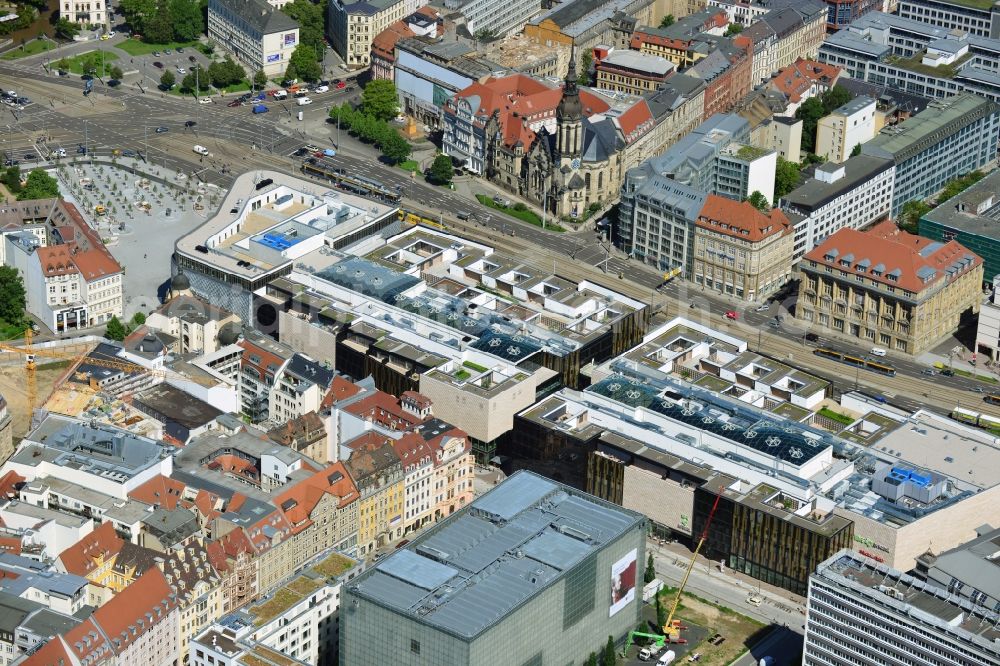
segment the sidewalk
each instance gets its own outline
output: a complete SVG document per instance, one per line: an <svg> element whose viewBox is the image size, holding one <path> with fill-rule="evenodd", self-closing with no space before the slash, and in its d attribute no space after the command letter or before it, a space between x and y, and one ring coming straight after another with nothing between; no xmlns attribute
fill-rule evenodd
<svg viewBox="0 0 1000 666"><path fill-rule="evenodd" d="M454 191L459 194L471 200L476 200L476 195L481 194L491 198L496 197L509 200L513 203L521 203L540 216L542 215L541 209L534 203L498 186L491 183L483 177L476 177L468 175L453 178ZM587 221L575 224L566 222L550 214L548 220L558 223L565 229L564 235L571 235L595 231L596 223L603 215L594 213ZM496 213L503 215L502 211L497 210Z"/></svg>

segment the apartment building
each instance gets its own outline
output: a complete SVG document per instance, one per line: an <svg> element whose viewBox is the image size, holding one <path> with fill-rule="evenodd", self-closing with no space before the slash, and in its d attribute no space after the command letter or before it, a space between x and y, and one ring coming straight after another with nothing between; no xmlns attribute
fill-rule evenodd
<svg viewBox="0 0 1000 666"><path fill-rule="evenodd" d="M354 552L357 546L359 519L360 495L352 478L342 462L335 462L276 495L273 502L280 507L295 532L310 529L311 535L305 542L306 557L311 558L328 549L335 549L341 552Z"/></svg>
<svg viewBox="0 0 1000 666"><path fill-rule="evenodd" d="M925 23L947 29L995 39L1000 37L1000 12L989 3L977 2L973 0L897 0L897 13L900 17Z"/></svg>
<svg viewBox="0 0 1000 666"><path fill-rule="evenodd" d="M185 295L172 298L148 315L145 324L150 329L163 332L175 338L177 342L173 350L177 353L213 354L221 348L236 341L239 333L240 319L234 314L193 296Z"/></svg>
<svg viewBox="0 0 1000 666"><path fill-rule="evenodd" d="M637 95L653 90L665 82L675 69L675 64L659 56L653 56L628 49L621 50L598 47L594 49L595 86L600 89Z"/></svg>
<svg viewBox="0 0 1000 666"><path fill-rule="evenodd" d="M59 14L60 18L65 18L84 27L96 26L100 29L106 30L108 26L108 4L103 0L62 0Z"/></svg>
<svg viewBox="0 0 1000 666"><path fill-rule="evenodd" d="M317 362L304 354L295 353L275 376L275 381L268 394L268 419L279 424L301 417L310 412L317 412L333 381L335 374L334 370Z"/></svg>
<svg viewBox="0 0 1000 666"><path fill-rule="evenodd" d="M280 76L284 71L294 50L299 45L299 26L295 21L265 0L209 0L207 16L207 34L251 74L261 70L269 77Z"/></svg>
<svg viewBox="0 0 1000 666"><path fill-rule="evenodd" d="M372 46L376 37L394 23L413 13L416 9L428 3L422 0L334 0L328 4L328 16L327 35L333 48L343 59L346 66L350 69L360 69L370 67Z"/></svg>
<svg viewBox="0 0 1000 666"><path fill-rule="evenodd" d="M894 165L891 160L863 155L850 157L842 164L827 163L816 167L813 177L782 198L779 206L795 218L794 260L798 259L825 238L843 228L864 228L876 222L890 217L893 199Z"/></svg>
<svg viewBox="0 0 1000 666"><path fill-rule="evenodd" d="M722 37L727 28L728 22L725 12L710 9L685 16L670 26L662 28L647 26L639 26L634 31L629 45L631 49L654 55L658 55L672 61L679 70L684 70L709 54L713 48L731 41Z"/></svg>
<svg viewBox="0 0 1000 666"><path fill-rule="evenodd" d="M69 631L80 622L79 618L54 612L39 603L20 598L5 591L0 593L0 665L7 666L21 660L26 653L44 649L43 643L52 637Z"/></svg>
<svg viewBox="0 0 1000 666"><path fill-rule="evenodd" d="M903 232L892 221L885 221L865 232L846 228L833 234L804 256L798 265L800 286L795 317L808 325L858 338L861 342L908 354L920 354L980 311L983 261L955 241L941 243Z"/></svg>
<svg viewBox="0 0 1000 666"><path fill-rule="evenodd" d="M429 508L434 521L447 517L473 500L474 460L470 439L465 432L438 419L431 419L413 428L413 432L427 444L432 454L433 469L431 503Z"/></svg>
<svg viewBox="0 0 1000 666"><path fill-rule="evenodd" d="M753 42L752 87L768 79L778 71L790 65L800 58L815 58L826 35L827 8L818 0L805 1L774 8L762 15L740 34Z"/></svg>
<svg viewBox="0 0 1000 666"><path fill-rule="evenodd" d="M789 101L785 113L791 116L806 99L818 96L834 87L840 77L842 72L841 68L812 60L798 58L791 64L778 71L766 85L784 96Z"/></svg>
<svg viewBox="0 0 1000 666"><path fill-rule="evenodd" d="M3 592L30 601L38 603L55 612L66 615L74 615L85 612L90 602L89 588L91 583L85 578L76 575L54 571L44 559L48 557L54 557L57 553L45 553L35 549L23 551L23 555L17 555L7 552L0 553L0 573L5 581ZM48 542L52 550L57 552L58 544ZM93 525L92 521L86 521L91 530Z"/></svg>
<svg viewBox="0 0 1000 666"><path fill-rule="evenodd" d="M982 97L967 93L963 93L950 98L932 101L923 112L905 120L897 125L883 128L876 137L862 145L862 154L888 159L895 163L892 206L892 214L897 215L906 202L925 199L940 191L948 181L981 168L995 161L1000 137L1000 106Z"/></svg>
<svg viewBox="0 0 1000 666"><path fill-rule="evenodd" d="M469 34L474 35L481 31L497 37L503 37L520 31L527 21L541 11L541 4L532 0L514 0L506 4L499 4L491 0L444 0L443 6L451 14L457 14L463 22Z"/></svg>
<svg viewBox="0 0 1000 666"><path fill-rule="evenodd" d="M358 554L367 554L399 538L403 533L405 502L405 472L399 456L393 447L392 440L373 431L343 444L351 452L344 464L359 491Z"/></svg>
<svg viewBox="0 0 1000 666"><path fill-rule="evenodd" d="M243 351L240 361L239 384L241 411L252 423L257 423L270 419L275 383L290 360L295 354L290 347L277 342L268 336L248 330L237 344Z"/></svg>
<svg viewBox="0 0 1000 666"><path fill-rule="evenodd" d="M944 666L962 662L988 664L1000 663L1000 632L996 629L997 611L954 594L953 585L942 587L856 553L840 551L822 563L809 580L803 666L847 666L852 664L880 662L894 663L903 661L921 666Z"/></svg>
<svg viewBox="0 0 1000 666"><path fill-rule="evenodd" d="M402 463L404 474L404 502L403 531L404 535L421 527L432 519L434 506L433 489L434 456L432 450L420 436L410 431L391 443Z"/></svg>
<svg viewBox="0 0 1000 666"><path fill-rule="evenodd" d="M698 216L694 230L694 251L691 271L694 283L714 292L750 301L762 301L791 278L794 234L788 218L778 208L764 214L748 202L739 202L709 193Z"/></svg>
<svg viewBox="0 0 1000 666"><path fill-rule="evenodd" d="M877 130L875 126L876 104L875 100L864 96L860 96L848 102L818 121L815 143L815 153L828 160L839 164L845 162L855 150L860 151L861 145L872 138Z"/></svg>

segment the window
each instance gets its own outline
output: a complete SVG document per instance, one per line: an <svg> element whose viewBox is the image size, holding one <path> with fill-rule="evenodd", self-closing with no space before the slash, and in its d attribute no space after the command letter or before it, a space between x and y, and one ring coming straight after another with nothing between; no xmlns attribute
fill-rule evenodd
<svg viewBox="0 0 1000 666"><path fill-rule="evenodd" d="M415 639L411 639L410 644L410 648L412 653L419 655L420 653L420 642Z"/></svg>

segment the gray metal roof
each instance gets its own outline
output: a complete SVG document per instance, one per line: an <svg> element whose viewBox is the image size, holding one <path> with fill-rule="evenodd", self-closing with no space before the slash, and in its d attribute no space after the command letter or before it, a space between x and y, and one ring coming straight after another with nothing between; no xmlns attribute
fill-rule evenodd
<svg viewBox="0 0 1000 666"><path fill-rule="evenodd" d="M210 0L209 11L223 9L232 14L239 16L262 35L293 30L299 27L297 22L272 6L264 0Z"/></svg>
<svg viewBox="0 0 1000 666"><path fill-rule="evenodd" d="M351 583L347 591L438 629L465 638L473 638L558 579L588 556L644 521L641 515L609 504L531 472L520 471L464 509L437 525L404 549L398 550Z"/></svg>
<svg viewBox="0 0 1000 666"><path fill-rule="evenodd" d="M2 590L16 596L20 596L30 589L34 588L49 594L65 597L74 597L90 583L86 578L72 574L48 570L45 565L31 559L3 552L0 556L0 570L18 575L4 577Z"/></svg>

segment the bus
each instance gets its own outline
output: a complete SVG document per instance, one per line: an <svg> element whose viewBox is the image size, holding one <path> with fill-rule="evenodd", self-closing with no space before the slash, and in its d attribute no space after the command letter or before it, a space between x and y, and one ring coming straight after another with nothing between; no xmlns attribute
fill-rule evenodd
<svg viewBox="0 0 1000 666"><path fill-rule="evenodd" d="M817 348L813 353L818 356L846 364L854 367L861 368L886 376L891 377L895 376L896 372L895 368L886 362L867 359L863 357L826 348Z"/></svg>

